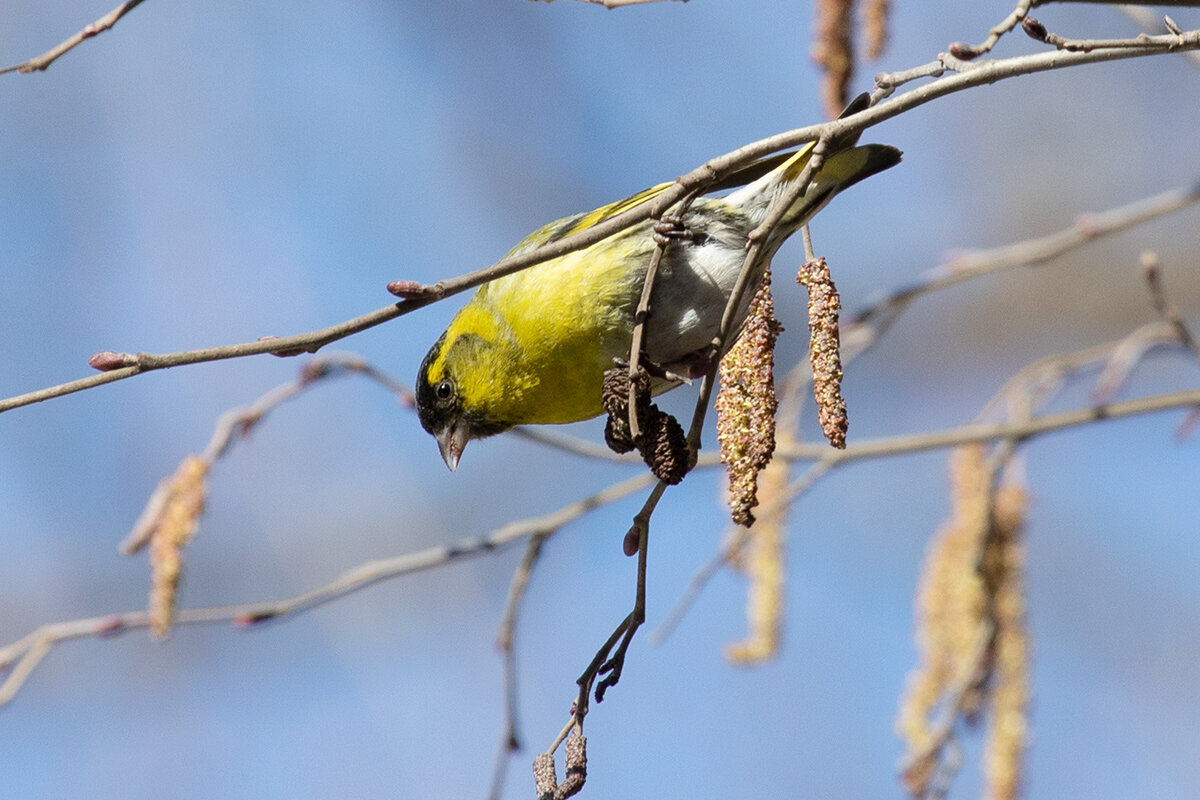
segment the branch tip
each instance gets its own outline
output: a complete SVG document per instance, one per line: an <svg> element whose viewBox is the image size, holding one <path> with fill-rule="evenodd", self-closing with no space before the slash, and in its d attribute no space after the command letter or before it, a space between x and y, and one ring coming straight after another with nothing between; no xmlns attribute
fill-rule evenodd
<svg viewBox="0 0 1200 800"><path fill-rule="evenodd" d="M1049 43L1050 34L1046 27L1036 18L1027 16L1022 20L1021 25L1022 29L1027 35L1036 40L1043 43Z"/></svg>
<svg viewBox="0 0 1200 800"><path fill-rule="evenodd" d="M91 356L88 360L88 365L97 371L105 372L138 365L138 357L133 354L110 351L101 351Z"/></svg>
<svg viewBox="0 0 1200 800"><path fill-rule="evenodd" d="M424 299L432 294L435 294L434 287L430 287L413 280L396 280L388 283L386 287L388 292L395 296L405 300L409 300Z"/></svg>
<svg viewBox="0 0 1200 800"><path fill-rule="evenodd" d="M243 629L252 628L272 619L278 615L273 611L263 611L259 612L252 612L236 615L229 620L236 627Z"/></svg>
<svg viewBox="0 0 1200 800"><path fill-rule="evenodd" d="M632 557L638 553L640 538L640 532L636 526L627 531L623 539L622 548L625 556Z"/></svg>
<svg viewBox="0 0 1200 800"><path fill-rule="evenodd" d="M1154 284L1158 282L1159 278L1159 261L1157 253L1152 250L1145 250L1139 256L1139 266L1142 272L1143 279L1149 283Z"/></svg>
<svg viewBox="0 0 1200 800"><path fill-rule="evenodd" d="M948 52L956 58L968 61L972 60L980 55L980 49L976 46L961 42L953 42L947 46Z"/></svg>

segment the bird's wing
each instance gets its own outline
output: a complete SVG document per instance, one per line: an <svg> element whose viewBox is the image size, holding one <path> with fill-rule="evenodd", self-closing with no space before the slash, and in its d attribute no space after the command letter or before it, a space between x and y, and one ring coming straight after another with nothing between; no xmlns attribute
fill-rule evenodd
<svg viewBox="0 0 1200 800"><path fill-rule="evenodd" d="M511 257L591 228L622 213L657 197L673 185L674 181L661 183L643 190L623 199L586 212L559 219L535 230L513 248L506 256ZM737 169L706 187L705 193L710 194L744 186L764 177L785 164L788 172L798 174L808 160L804 156L814 147L810 141L797 150L770 155ZM870 106L870 95L862 93L850 102L839 117L847 117ZM857 133L835 144L833 149L838 150L853 146L859 137Z"/></svg>
<svg viewBox="0 0 1200 800"><path fill-rule="evenodd" d="M507 254L511 257L589 229L622 213L654 199L674 185L674 181L661 183L643 190L621 200L602 206L591 211L570 216L550 223L532 232ZM707 187L706 193L714 193L746 185L769 173L796 155L796 150L764 157L731 173Z"/></svg>
<svg viewBox="0 0 1200 800"><path fill-rule="evenodd" d="M569 236L586 230L629 209L633 208L658 196L673 184L668 182L650 187L626 198L600 207L592 211L569 216L550 223L536 230L527 236L507 254L511 257L529 251L537 247L557 241Z"/></svg>

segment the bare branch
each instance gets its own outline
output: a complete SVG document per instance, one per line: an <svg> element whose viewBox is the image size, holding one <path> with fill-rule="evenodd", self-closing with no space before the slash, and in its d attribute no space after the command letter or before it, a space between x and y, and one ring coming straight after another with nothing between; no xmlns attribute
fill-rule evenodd
<svg viewBox="0 0 1200 800"><path fill-rule="evenodd" d="M1118 6L1119 10L1143 28L1156 31L1171 30L1163 18L1146 8L1125 3ZM1194 51L1183 54L1192 66L1200 69L1200 52ZM1165 20L1170 20L1170 17L1165 17Z"/></svg>
<svg viewBox="0 0 1200 800"><path fill-rule="evenodd" d="M82 42L112 28L123 16L140 4L143 0L128 0L53 48L38 56L16 65L0 68L0 74L12 72L27 73L45 70L56 60Z"/></svg>
<svg viewBox="0 0 1200 800"><path fill-rule="evenodd" d="M1151 301L1154 311L1171 326L1178 340L1190 350L1200 360L1200 343L1189 329L1177 307L1168 301L1162 282L1158 256L1152 251L1144 251L1141 255L1140 262L1142 273L1151 295Z"/></svg>
<svg viewBox="0 0 1200 800"><path fill-rule="evenodd" d="M1045 236L999 247L956 254L918 279L915 283L893 291L855 314L843 328L844 348L850 349L842 355L846 360L859 355L879 340L886 331L917 298L985 275L1017 268L1041 266L1062 255L1095 240L1124 231L1200 203L1200 179L1190 186L1177 188L1101 212L1080 214L1072 226Z"/></svg>
<svg viewBox="0 0 1200 800"><path fill-rule="evenodd" d="M1143 41L1149 38L1145 33L1132 39L1125 38L1107 39L1071 39L1051 32L1038 20L1027 15L1021 23L1026 34L1038 41L1055 46L1058 50L1085 52L1089 52L1093 50L1129 47L1135 47ZM1170 34L1182 37L1182 30L1168 26Z"/></svg>
<svg viewBox="0 0 1200 800"><path fill-rule="evenodd" d="M358 565L334 580L291 598L250 604L181 610L175 621L176 626L227 623L248 626L302 612L379 582L413 572L435 568L469 557L480 556L539 533L555 531L587 513L649 486L655 480L651 474L643 473L545 515L512 522L483 537L466 539L452 545L437 547ZM896 456L970 443L1007 439L1021 441L1051 432L1090 423L1200 405L1200 388L1115 403L1098 404L1070 411L1034 417L1020 422L970 425L952 429L866 441L837 451L822 445L796 445L777 449L777 457L820 462L828 468L863 459ZM148 612L141 610L44 625L16 642L0 648L0 670L12 668L0 691L0 707L12 699L38 662L54 644L71 639L108 636L150 626ZM793 499L809 488L816 476L824 475L828 469L805 475L790 485L782 497ZM699 467L718 467L719 459L715 456L700 460Z"/></svg>
<svg viewBox="0 0 1200 800"><path fill-rule="evenodd" d="M949 44L949 51L960 59L969 60L984 54L991 50L1003 35L1015 28L1025 17L1031 7L1035 4L1034 0L1020 0L1013 10L1002 22L990 29L988 37L982 42L976 45L970 45L959 42Z"/></svg>
<svg viewBox="0 0 1200 800"><path fill-rule="evenodd" d="M134 365L1 400L0 413L157 369L267 353L283 355L313 352L328 344L413 311L424 306L542 262L588 246L646 219L657 218L688 194L766 155L810 141L851 135L944 95L1013 77L1086 64L1166 53L1200 49L1200 29L1183 33L1138 37L1119 47L1107 47L1085 52L1051 52L976 63L963 62L950 54L942 54L937 62L909 71L878 76L879 98L889 94L902 83L921 77L941 76L938 80L849 116L771 136L713 159L676 180L675 184L652 199L579 233L478 270L428 286L398 281L397 291L405 298L399 303L332 326L307 333L240 344L160 355L144 353L129 357ZM701 396L707 402L711 387L711 378L701 385ZM744 285L734 294L740 298ZM961 70L945 76L946 70Z"/></svg>
<svg viewBox="0 0 1200 800"><path fill-rule="evenodd" d="M434 547L394 557L365 562L345 572L336 579L290 598L249 604L181 610L174 621L176 626L230 623L243 627L252 627L263 622L306 611L379 582L410 573L444 566L463 559L487 554L537 534L548 535L595 509L621 499L653 483L653 476L640 474L547 514L511 522L483 536L464 539L450 545ZM138 610L45 625L19 640L0 648L0 671L11 668L6 680L0 686L0 707L12 699L37 663L51 647L63 641L88 637L102 637L148 627L152 621L146 611Z"/></svg>
<svg viewBox="0 0 1200 800"><path fill-rule="evenodd" d="M530 537L525 554L513 577L497 639L497 646L503 658L505 724L493 774L489 797L496 800L502 797L504 780L510 756L520 749L517 667L514 643L515 631L521 604L527 592L532 571L540 557L543 545L552 533L539 532Z"/></svg>
<svg viewBox="0 0 1200 800"><path fill-rule="evenodd" d="M852 461L940 449L961 444L1008 439L1020 441L1047 433L1100 421L1200 405L1200 388L1112 403L1101 403L1069 411L1034 417L1026 421L991 424L976 424L925 433L882 438L850 445L844 450L832 450L823 445L798 445L778 448L776 456L790 459L828 462L836 465Z"/></svg>

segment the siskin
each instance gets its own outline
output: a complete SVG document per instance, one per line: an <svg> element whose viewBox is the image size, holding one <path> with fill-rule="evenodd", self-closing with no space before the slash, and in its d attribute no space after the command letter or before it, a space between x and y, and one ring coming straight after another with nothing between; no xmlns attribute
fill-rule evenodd
<svg viewBox="0 0 1200 800"><path fill-rule="evenodd" d="M646 220L589 246L482 285L422 360L416 383L417 410L423 428L436 438L444 461L454 471L467 443L524 424L569 423L600 415L603 372L630 355L635 313L655 244L653 220ZM644 357L662 375L652 386L655 394L680 384L673 376L703 375L714 356L711 346L746 255L749 233L765 220L771 208L798 177L811 156L811 144L793 153L771 157L740 171L713 190L741 186L724 197L699 197L678 220L682 226L666 247L655 281L644 336ZM766 267L779 247L838 192L901 161L897 148L875 144L859 146L841 142L765 242L757 269ZM509 253L512 257L587 229L660 194L673 184L664 183L593 211L557 220L531 233ZM733 329L739 330L752 292L747 292ZM865 94L853 102L845 114L867 107Z"/></svg>

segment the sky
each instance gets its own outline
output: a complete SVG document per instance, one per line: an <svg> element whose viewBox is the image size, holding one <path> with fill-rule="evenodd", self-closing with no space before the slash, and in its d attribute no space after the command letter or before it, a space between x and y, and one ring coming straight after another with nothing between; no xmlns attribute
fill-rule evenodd
<svg viewBox="0 0 1200 800"><path fill-rule="evenodd" d="M0 76L0 394L5 397L87 375L86 358L100 350L168 352L313 330L389 304L388 280L437 281L488 265L543 222L617 199L759 138L820 120L819 77L808 58L810 6L761 0L696 0L611 10L567 1L297 3L147 3L40 74ZM160 644L140 632L56 646L0 715L0 785L14 798L484 797L504 722L501 661L493 645L520 546L368 588L294 618L254 629L182 628ZM584 797L904 797L895 772L903 747L892 731L898 698L914 660L912 599L929 539L947 512L945 453L926 453L840 468L794 506L789 527L786 638L780 658L756 669L729 667L721 651L745 632L745 582L722 572L664 645L638 634L622 680L587 719L590 769ZM1113 798L1199 794L1200 556L1197 441L1175 437L1180 411L1045 435L1021 449L1032 501L1027 532L1030 623L1036 653L1027 796ZM933 269L949 253L1005 244L1067 228L1077 217L1190 183L1200 177L1198 70L1181 56L1114 63L1025 77L946 97L873 128L865 137L904 149L904 164L841 195L813 225L849 312ZM452 475L411 412L375 386L350 378L321 386L277 412L215 468L201 530L187 551L182 603L190 607L257 601L300 593L360 563L485 534L512 520L547 512L636 473L504 436L472 445ZM156 483L207 442L215 417L294 377L298 361L267 356L160 371L4 414L0 421L0 645L47 623L142 607L149 587L145 559L115 552ZM1035 358L1117 339L1154 316L1136 266L1140 251L1157 250L1170 300L1200 330L1200 212L1195 208L1087 246L1049 265L976 280L918 301L876 348L847 369L852 441L966 424L1010 375ZM632 602L635 564L620 549L638 495L572 523L549 542L535 571L517 634L521 751L510 764L505 797L532 797L531 761L565 723L578 674ZM719 547L727 524L719 475L709 471L668 492L653 520L648 597L651 630ZM854 79L866 91L874 72L926 64L951 41L979 41L1008 9L976 3L895 3L891 50ZM41 52L109 9L107 2L13 0L0 27L0 62L14 63ZM334 345L406 380L464 298L454 298ZM1068 3L1038 13L1064 36L1127 36L1136 30L1117 10ZM1196 362L1164 351L1137 368L1125 398L1196 387ZM803 352L804 301L785 279L777 289L784 361ZM965 765L951 796L978 795L978 734L963 738ZM1090 383L1070 382L1050 410L1088 404ZM1001 57L1040 48L1019 33L1001 41ZM803 258L791 243L775 261L785 278ZM695 390L679 389L663 403L688 414ZM598 443L603 424L592 420L565 431ZM1172 14L1187 29L1200 18L1183 8ZM819 436L809 407L802 435Z"/></svg>

